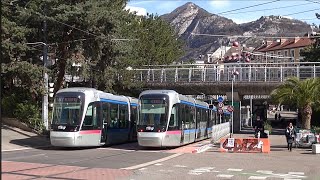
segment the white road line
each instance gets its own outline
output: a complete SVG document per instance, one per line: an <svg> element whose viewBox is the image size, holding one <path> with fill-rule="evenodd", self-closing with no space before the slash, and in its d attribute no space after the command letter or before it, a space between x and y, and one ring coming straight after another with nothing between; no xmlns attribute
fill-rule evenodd
<svg viewBox="0 0 320 180"><path fill-rule="evenodd" d="M15 151L23 150L32 149L29 147L25 147L27 148L20 148L7 150L2 150L2 152L6 152Z"/></svg>
<svg viewBox="0 0 320 180"><path fill-rule="evenodd" d="M174 167L179 167L184 168L188 166L180 165L174 165Z"/></svg>
<svg viewBox="0 0 320 180"><path fill-rule="evenodd" d="M146 169L148 168L140 168L139 170L141 171Z"/></svg>
<svg viewBox="0 0 320 180"><path fill-rule="evenodd" d="M176 153L178 154L174 154L170 156L160 159L156 160L141 164L129 167L124 168L120 168L122 169L131 170L140 168L148 166L154 164L166 161L167 160L177 157L183 154L184 153Z"/></svg>
<svg viewBox="0 0 320 180"><path fill-rule="evenodd" d="M222 174L219 174L215 177L227 178L231 178L235 175Z"/></svg>
<svg viewBox="0 0 320 180"><path fill-rule="evenodd" d="M120 149L106 148L97 148L100 150L108 150L121 151L132 152L137 150L130 150L124 149Z"/></svg>
<svg viewBox="0 0 320 180"><path fill-rule="evenodd" d="M158 163L153 165L157 166L161 166L163 164L160 163Z"/></svg>
<svg viewBox="0 0 320 180"><path fill-rule="evenodd" d="M304 175L304 172L288 172L288 174L293 175Z"/></svg>
<svg viewBox="0 0 320 180"><path fill-rule="evenodd" d="M291 178L287 179L286 178L283 180L302 180L300 179L293 179Z"/></svg>
<svg viewBox="0 0 320 180"><path fill-rule="evenodd" d="M231 171L235 171L239 172L243 170L244 169L236 169L230 168L226 170Z"/></svg>
<svg viewBox="0 0 320 180"><path fill-rule="evenodd" d="M265 179L268 177L260 176L251 176L247 179L261 180Z"/></svg>
<svg viewBox="0 0 320 180"><path fill-rule="evenodd" d="M268 174L272 174L273 172L274 171L263 170L259 170L255 172L259 173Z"/></svg>
<svg viewBox="0 0 320 180"><path fill-rule="evenodd" d="M190 175L201 175L203 173L192 172L187 173Z"/></svg>

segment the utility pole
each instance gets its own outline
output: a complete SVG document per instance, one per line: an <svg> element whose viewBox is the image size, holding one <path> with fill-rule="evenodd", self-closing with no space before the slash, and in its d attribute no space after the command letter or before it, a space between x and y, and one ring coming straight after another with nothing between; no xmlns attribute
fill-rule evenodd
<svg viewBox="0 0 320 180"><path fill-rule="evenodd" d="M45 92L42 99L42 119L45 127L45 131L49 129L48 112L48 75L46 71L43 72L44 84ZM46 17L43 18L45 18L43 22L43 42L43 64L46 69L47 66L47 59L48 53L47 40L47 26ZM46 9L44 9L44 13L46 16Z"/></svg>

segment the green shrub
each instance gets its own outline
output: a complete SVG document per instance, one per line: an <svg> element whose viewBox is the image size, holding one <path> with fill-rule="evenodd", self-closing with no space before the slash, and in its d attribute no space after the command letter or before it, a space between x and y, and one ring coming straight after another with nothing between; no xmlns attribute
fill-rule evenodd
<svg viewBox="0 0 320 180"><path fill-rule="evenodd" d="M312 128L316 134L320 134L320 127L315 126Z"/></svg>
<svg viewBox="0 0 320 180"><path fill-rule="evenodd" d="M1 101L2 107L1 105L2 109L2 114L5 116L10 117L14 117L14 110L16 109L17 101L18 101L16 96L15 94L11 94L11 95L3 97Z"/></svg>
<svg viewBox="0 0 320 180"><path fill-rule="evenodd" d="M39 118L39 108L35 105L31 104L27 102L23 103L20 103L16 105L16 108L14 112L14 116L18 119L23 122L29 122L27 121L31 118Z"/></svg>
<svg viewBox="0 0 320 180"><path fill-rule="evenodd" d="M22 122L26 123L26 124L32 128L37 131L41 131L44 129L44 125L41 118L39 109L36 105L25 102L26 103L21 103L17 104L16 109L14 112L15 117Z"/></svg>
<svg viewBox="0 0 320 180"><path fill-rule="evenodd" d="M272 128L271 123L268 121L266 121L264 125L264 129L269 131L269 134L271 134Z"/></svg>

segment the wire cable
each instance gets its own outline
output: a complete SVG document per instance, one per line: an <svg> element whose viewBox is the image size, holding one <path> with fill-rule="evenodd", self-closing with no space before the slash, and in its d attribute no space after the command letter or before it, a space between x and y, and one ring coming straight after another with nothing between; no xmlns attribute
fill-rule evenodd
<svg viewBox="0 0 320 180"><path fill-rule="evenodd" d="M236 9L226 11L218 13L219 14L224 14L230 12L238 11L239 10L246 9L259 6L267 4L269 4L280 1L281 0L273 0L275 1L271 1L267 2L254 5L249 6Z"/></svg>

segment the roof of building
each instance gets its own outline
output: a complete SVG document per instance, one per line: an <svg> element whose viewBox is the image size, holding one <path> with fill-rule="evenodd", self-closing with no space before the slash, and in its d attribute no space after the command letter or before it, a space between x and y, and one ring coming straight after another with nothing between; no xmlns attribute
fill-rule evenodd
<svg viewBox="0 0 320 180"><path fill-rule="evenodd" d="M282 48L283 49L288 49L292 48L305 47L311 45L313 42L314 41L309 38L303 38L299 39L296 43L292 43Z"/></svg>
<svg viewBox="0 0 320 180"><path fill-rule="evenodd" d="M279 45L269 49L267 50L270 51L279 50L284 49L284 47L289 45L293 43L294 43L295 40L294 39L290 39L288 40L287 40L283 43Z"/></svg>
<svg viewBox="0 0 320 180"><path fill-rule="evenodd" d="M270 49L279 45L280 45L280 42L272 42L272 44L269 44L271 45L264 47L266 48L262 48L255 51L263 52L266 52L270 50L268 49Z"/></svg>
<svg viewBox="0 0 320 180"><path fill-rule="evenodd" d="M295 39L291 39L287 40L283 43L277 42L276 41L271 44L269 46L265 45L257 48L253 51L260 52L265 52L277 50L290 49L294 48L305 47L310 45L315 41L309 38L303 37L305 38L300 38L296 41Z"/></svg>

